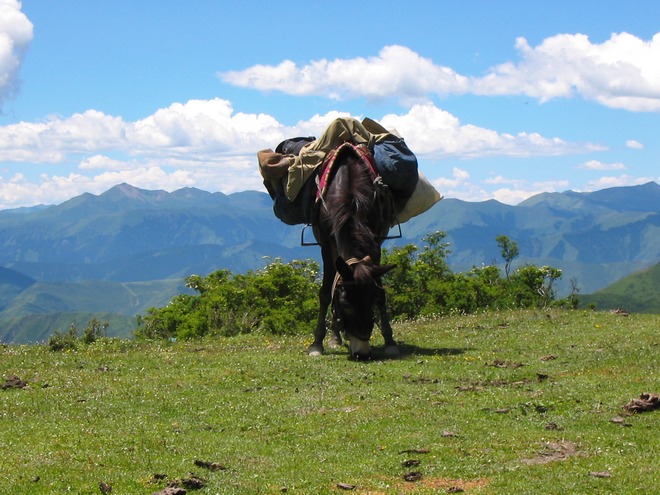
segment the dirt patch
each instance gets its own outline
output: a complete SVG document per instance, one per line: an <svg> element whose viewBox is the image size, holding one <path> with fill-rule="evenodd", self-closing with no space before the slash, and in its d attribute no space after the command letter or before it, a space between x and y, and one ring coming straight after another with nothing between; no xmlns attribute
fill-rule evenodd
<svg viewBox="0 0 660 495"><path fill-rule="evenodd" d="M228 468L221 463L215 462L198 460L194 460L194 465L200 467L214 471L225 470Z"/></svg>
<svg viewBox="0 0 660 495"><path fill-rule="evenodd" d="M360 495L384 495L387 493L394 493L403 494L408 492L412 492L416 493L420 488L432 489L440 493L475 493L488 485L490 481L486 478L474 480L468 480L440 477L428 477L422 475L418 480L406 480L402 477L397 480L387 479L382 479L389 485L388 492L359 487L356 487L356 493Z"/></svg>
<svg viewBox="0 0 660 495"><path fill-rule="evenodd" d="M509 368L516 369L525 366L524 363L520 363L502 360L495 360L487 365L499 368Z"/></svg>
<svg viewBox="0 0 660 495"><path fill-rule="evenodd" d="M188 492L184 489L179 487L168 487L158 492L156 492L152 495L186 495L187 493Z"/></svg>
<svg viewBox="0 0 660 495"><path fill-rule="evenodd" d="M557 442L548 442L544 444L544 448L534 457L529 459L524 459L520 462L527 465L536 465L545 464L557 461L563 461L569 458L583 455L577 448L573 442L565 441L561 441Z"/></svg>
<svg viewBox="0 0 660 495"><path fill-rule="evenodd" d="M405 474L404 473L403 479L408 482L415 482L420 481L423 477L422 473L418 471L412 471Z"/></svg>
<svg viewBox="0 0 660 495"><path fill-rule="evenodd" d="M624 406L624 411L625 410L631 413L635 413L648 412L653 410L660 409L660 395L652 393L642 393L639 398L632 399L631 401Z"/></svg>
<svg viewBox="0 0 660 495"><path fill-rule="evenodd" d="M21 379L15 375L10 375L1 386L2 390L13 389L22 389L27 387L27 381Z"/></svg>

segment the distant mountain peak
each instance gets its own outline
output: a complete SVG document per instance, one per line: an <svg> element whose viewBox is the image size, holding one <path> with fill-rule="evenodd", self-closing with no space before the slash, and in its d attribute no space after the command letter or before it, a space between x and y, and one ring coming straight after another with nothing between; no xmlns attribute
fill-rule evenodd
<svg viewBox="0 0 660 495"><path fill-rule="evenodd" d="M131 185L127 183L122 183L113 187L104 194L112 192L119 193L123 194L127 196L132 196L132 197L140 195L144 190Z"/></svg>
<svg viewBox="0 0 660 495"><path fill-rule="evenodd" d="M658 212L660 203L660 185L652 181L641 185L613 187L591 192L579 192L569 191L537 194L520 203L518 206L527 207L543 206L571 210L581 209L587 207L604 207L622 211L639 211Z"/></svg>
<svg viewBox="0 0 660 495"><path fill-rule="evenodd" d="M614 187L588 193L589 199L600 204L623 211L651 211L655 212L659 211L660 199L660 185L652 181L641 185Z"/></svg>
<svg viewBox="0 0 660 495"><path fill-rule="evenodd" d="M148 202L155 200L161 200L169 195L169 193L163 190L147 190L138 188L127 183L122 183L115 186L100 195L99 197L109 199L130 199L135 201Z"/></svg>

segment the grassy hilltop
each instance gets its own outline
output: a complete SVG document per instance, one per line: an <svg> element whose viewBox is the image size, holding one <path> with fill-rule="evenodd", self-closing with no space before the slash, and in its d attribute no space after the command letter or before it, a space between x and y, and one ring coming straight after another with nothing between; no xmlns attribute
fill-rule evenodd
<svg viewBox="0 0 660 495"><path fill-rule="evenodd" d="M384 361L377 346L374 360L363 364L347 360L345 349L333 350L321 358L309 358L303 351L311 338L251 334L229 338L183 342L149 342L103 339L72 351L52 351L46 346L0 346L0 492L4 494L107 493L135 495L159 493L170 483L195 494L426 494L449 493L496 494L530 493L595 494L653 493L659 481L657 466L660 442L657 432L660 410L629 415L622 406L645 392L660 392L658 332L660 316L553 310L549 311L518 311L454 317L395 325L395 333L402 345L402 359Z"/></svg>

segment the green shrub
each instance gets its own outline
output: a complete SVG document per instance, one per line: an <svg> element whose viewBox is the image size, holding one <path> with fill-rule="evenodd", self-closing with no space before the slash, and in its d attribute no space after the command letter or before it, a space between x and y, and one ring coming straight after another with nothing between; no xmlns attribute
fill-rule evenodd
<svg viewBox="0 0 660 495"><path fill-rule="evenodd" d="M194 275L186 278L186 285L196 291L197 295L176 296L165 308L150 308L145 316L139 316L136 336L143 338L190 338L212 335L228 336L258 331L271 334L297 334L307 332L318 315L319 265L312 260L284 263L279 259L275 259L260 270L234 275L226 270L216 271L205 277Z"/></svg>
<svg viewBox="0 0 660 495"><path fill-rule="evenodd" d="M146 315L139 316L136 336L149 339L195 338L210 335L229 336L254 332L269 334L310 334L318 315L319 265L311 260L284 263L279 258L269 262L263 269L235 275L227 270L219 270L206 276L192 275L186 279L186 285L198 294L176 296L167 307L149 309ZM526 265L511 273L511 263L518 253L517 244L503 235L496 238L505 262L505 277L494 265L484 265L463 273L452 273L446 260L450 251L445 232L436 232L423 238L425 244L421 249L412 244L383 250L381 263L396 265L384 278L390 316L397 321L437 315L466 314L484 310L543 308L558 304L575 308L574 300L555 301L554 283L562 276L561 270L547 266Z"/></svg>
<svg viewBox="0 0 660 495"><path fill-rule="evenodd" d="M77 348L81 344L91 344L95 342L99 339L107 336L107 332L108 322L101 323L98 319L92 318L79 337L78 327L72 323L67 332L61 332L57 329L50 337L48 343L49 348L54 351L72 350Z"/></svg>

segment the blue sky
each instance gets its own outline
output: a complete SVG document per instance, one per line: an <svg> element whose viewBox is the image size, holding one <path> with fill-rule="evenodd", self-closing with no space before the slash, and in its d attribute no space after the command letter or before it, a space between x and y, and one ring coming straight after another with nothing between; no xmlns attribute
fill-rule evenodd
<svg viewBox="0 0 660 495"><path fill-rule="evenodd" d="M338 0L330 4L288 1L72 0L0 0L0 208L60 203L84 192L99 194L123 181L144 189L173 190L189 186L211 191L262 190L255 153L294 135L319 135L335 116L370 117L398 130L418 157L421 170L443 195L471 201L494 199L513 205L537 193L569 190L588 191L660 180L660 1L464 1L359 2Z"/></svg>

